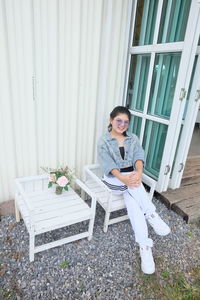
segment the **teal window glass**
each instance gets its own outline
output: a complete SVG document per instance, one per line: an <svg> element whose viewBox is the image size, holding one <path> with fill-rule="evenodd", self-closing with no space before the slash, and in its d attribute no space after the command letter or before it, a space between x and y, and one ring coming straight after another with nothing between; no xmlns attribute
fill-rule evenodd
<svg viewBox="0 0 200 300"><path fill-rule="evenodd" d="M135 134L139 137L140 137L141 127L142 122L142 118L135 116L132 115L131 118L131 120L128 131Z"/></svg>
<svg viewBox="0 0 200 300"><path fill-rule="evenodd" d="M162 159L165 142L167 133L168 126L167 125L158 123L153 121L147 120L145 126L144 136L143 141L143 147L145 151L146 155L145 173L149 175L155 179L157 179L159 175L160 167Z"/></svg>
<svg viewBox="0 0 200 300"><path fill-rule="evenodd" d="M163 5L160 24L159 31L158 39L158 43L162 43L175 42L182 41L184 40L187 23L189 12L190 10L191 0L164 0Z"/></svg>
<svg viewBox="0 0 200 300"><path fill-rule="evenodd" d="M141 55L132 55L131 60L130 68L128 85L127 98L126 104L130 109L142 112L144 108L144 105L146 93L146 89L149 70L150 60L150 55L143 54Z"/></svg>
<svg viewBox="0 0 200 300"><path fill-rule="evenodd" d="M136 17L135 22L134 29L133 42L133 46L144 45L148 45L153 43L153 37L154 33L156 16L157 12L158 0L138 0L137 5Z"/></svg>
<svg viewBox="0 0 200 300"><path fill-rule="evenodd" d="M148 108L148 114L158 116L164 118L169 119L171 112L172 105L174 94L176 83L179 68L181 53L165 53L163 54L156 54L153 73L151 86L149 103Z"/></svg>
<svg viewBox="0 0 200 300"><path fill-rule="evenodd" d="M199 36L198 46L200 46L200 38Z"/></svg>

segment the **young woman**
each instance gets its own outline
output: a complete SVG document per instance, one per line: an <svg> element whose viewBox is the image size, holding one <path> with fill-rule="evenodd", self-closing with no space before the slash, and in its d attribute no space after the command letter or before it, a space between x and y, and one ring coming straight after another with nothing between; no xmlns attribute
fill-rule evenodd
<svg viewBox="0 0 200 300"><path fill-rule="evenodd" d="M104 173L103 182L115 193L121 193L123 194L128 213L135 235L135 241L139 244L141 260L141 268L144 273L151 274L155 272L155 265L152 254L153 241L148 236L148 230L146 220L150 224L158 235L166 235L170 233L170 229L166 223L161 219L155 211L157 210L151 201L150 201L141 181L144 163L145 163L144 151L140 145L137 135L127 132L131 116L129 111L126 107L120 106L116 106L110 114L110 123L108 127L108 132L99 139L97 148L98 152L98 161Z"/></svg>

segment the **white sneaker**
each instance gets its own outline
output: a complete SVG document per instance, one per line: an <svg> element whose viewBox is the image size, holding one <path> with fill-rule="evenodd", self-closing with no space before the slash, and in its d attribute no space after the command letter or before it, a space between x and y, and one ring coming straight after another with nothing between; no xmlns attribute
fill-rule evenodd
<svg viewBox="0 0 200 300"><path fill-rule="evenodd" d="M147 246L143 247L140 247L141 264L141 268L143 272L143 273L148 274L153 274L155 271L155 266L154 259L153 259L151 247Z"/></svg>
<svg viewBox="0 0 200 300"><path fill-rule="evenodd" d="M155 232L159 235L164 236L170 233L170 231L171 231L169 227L159 216L155 211L154 213L153 213L149 216L148 216L147 220L149 223L153 228Z"/></svg>

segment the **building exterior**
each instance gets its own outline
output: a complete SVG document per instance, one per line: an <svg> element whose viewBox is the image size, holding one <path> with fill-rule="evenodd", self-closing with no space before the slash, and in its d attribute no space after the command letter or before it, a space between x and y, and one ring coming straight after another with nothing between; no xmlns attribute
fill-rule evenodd
<svg viewBox="0 0 200 300"><path fill-rule="evenodd" d="M194 125L198 111L200 91L200 44L199 40L200 30L200 0L145 0L141 1L122 0L0 0L0 60L1 108L0 112L1 128L0 169L0 203L14 198L14 178L41 173L41 166L54 167L67 164L80 176L84 165L96 161L96 141L106 129L110 112L114 106L123 104L128 106L132 114L131 130L138 135L145 149L147 157L146 173L158 181L157 190L163 191L170 187L175 188L179 186L192 135Z"/></svg>

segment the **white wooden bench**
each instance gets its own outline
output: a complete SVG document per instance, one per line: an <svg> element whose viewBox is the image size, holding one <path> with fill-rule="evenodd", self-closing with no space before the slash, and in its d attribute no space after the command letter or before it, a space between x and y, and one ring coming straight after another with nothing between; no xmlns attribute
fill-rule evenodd
<svg viewBox="0 0 200 300"><path fill-rule="evenodd" d="M122 221L127 220L129 215L125 215L118 217L110 219L111 212L117 211L125 208L125 203L122 195L118 195L113 193L101 180L103 174L98 164L94 164L92 165L88 165L84 167L84 182L87 186L92 192L95 196L98 202L102 207L105 211L104 227L103 228L104 232L107 232L109 225ZM149 198L152 199L154 193L155 187L157 182L151 178L144 174L143 173L142 178L143 183L150 187L149 194Z"/></svg>
<svg viewBox="0 0 200 300"><path fill-rule="evenodd" d="M20 222L20 214L24 221L29 234L29 255L30 261L34 261L34 254L44 250L58 246L80 239L87 237L90 241L92 237L96 205L96 199L92 192L79 180L75 178L75 183L92 198L91 207L70 187L69 191L65 191L60 195L56 195L54 188L48 188L48 175L37 175L39 176L34 176L15 179L16 186L15 203L16 221ZM81 233L62 239L38 246L35 246L35 236L43 233L67 226L84 221L89 219L88 231Z"/></svg>

